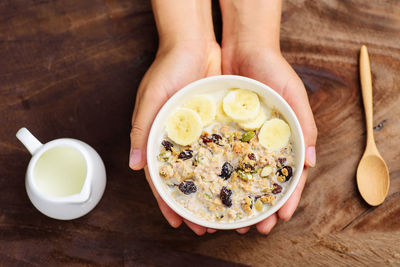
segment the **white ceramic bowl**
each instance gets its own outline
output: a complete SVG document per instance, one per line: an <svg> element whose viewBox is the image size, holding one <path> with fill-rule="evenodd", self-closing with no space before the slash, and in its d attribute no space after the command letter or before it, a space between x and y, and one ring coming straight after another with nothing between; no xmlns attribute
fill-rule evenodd
<svg viewBox="0 0 400 267"><path fill-rule="evenodd" d="M266 218L277 211L288 199L293 192L299 181L303 169L305 153L305 149L304 140L301 127L295 114L286 101L277 93L269 87L264 84L252 79L240 76L228 75L221 75L206 78L196 81L186 86L173 95L164 105L160 110L155 119L152 125L147 144L147 166L153 183L156 189L164 201L178 214L189 221L208 228L219 229L235 229L253 225ZM261 100L269 107L274 107L281 113L288 123L291 129L292 135L292 139L295 149L295 172L290 182L286 187L286 191L284 195L276 201L275 205L254 217L236 222L229 223L225 222L211 222L198 217L194 214L176 202L171 196L158 172L159 163L157 157L160 151L161 141L165 133L165 123L172 111L183 104L184 100L195 94L205 94L217 90L230 89L233 88L239 88L252 90L258 94Z"/></svg>

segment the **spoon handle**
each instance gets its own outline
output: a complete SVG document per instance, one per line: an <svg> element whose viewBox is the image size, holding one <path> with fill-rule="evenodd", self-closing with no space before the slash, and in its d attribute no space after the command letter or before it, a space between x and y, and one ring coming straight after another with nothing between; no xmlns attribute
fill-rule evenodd
<svg viewBox="0 0 400 267"><path fill-rule="evenodd" d="M373 112L372 89L372 84L370 64L367 47L363 45L360 52L360 76L362 92L364 107L366 120L367 138L367 148L373 149L375 147L375 143L373 133Z"/></svg>

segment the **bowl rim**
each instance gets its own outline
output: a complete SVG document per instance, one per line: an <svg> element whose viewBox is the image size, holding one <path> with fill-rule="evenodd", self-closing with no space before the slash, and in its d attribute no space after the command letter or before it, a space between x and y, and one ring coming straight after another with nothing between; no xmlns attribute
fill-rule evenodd
<svg viewBox="0 0 400 267"><path fill-rule="evenodd" d="M297 186L304 168L305 155L305 142L301 126L296 115L288 103L275 91L268 86L256 80L247 77L235 75L218 75L204 78L188 84L171 96L165 104L161 108L157 114L152 124L148 138L146 153L148 174L156 190L165 203L175 212L181 217L201 226L214 229L223 230L229 230L241 228L253 225L265 219L274 213L282 207L293 193ZM158 173L156 161L157 157L150 155L150 148L159 143L153 141L158 140L155 134L161 116L168 108L171 102L173 102L183 94L190 90L204 84L222 80L244 81L268 91L276 97L283 105L294 122L290 125L293 132L299 135L299 146L295 148L300 150L300 157L298 166L302 166L303 168L297 167L295 173L291 180L291 184L283 196L277 201L280 201L261 214L247 219L228 223L224 222L216 222L208 221L197 216L179 204L164 190L162 180ZM279 111L284 110L280 107Z"/></svg>

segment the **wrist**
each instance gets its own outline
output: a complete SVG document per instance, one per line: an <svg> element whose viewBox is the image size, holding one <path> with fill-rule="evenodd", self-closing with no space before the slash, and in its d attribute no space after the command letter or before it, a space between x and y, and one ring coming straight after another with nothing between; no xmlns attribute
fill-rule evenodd
<svg viewBox="0 0 400 267"><path fill-rule="evenodd" d="M222 49L235 50L241 50L249 48L261 48L271 50L276 52L280 52L280 43L279 45L280 33L281 1L279 0L274 1L232 0L221 0L221 8L223 20L223 28Z"/></svg>
<svg viewBox="0 0 400 267"><path fill-rule="evenodd" d="M205 57L210 54L212 54L216 51L220 51L221 49L219 45L215 40L193 39L181 39L173 41L160 43L157 52L157 56L163 56L170 53L186 53L193 56L200 57L202 56Z"/></svg>
<svg viewBox="0 0 400 267"><path fill-rule="evenodd" d="M212 19L211 5L211 1L185 0L171 0L167 1L163 0L152 0L153 11L157 27L159 38L159 47L163 49L167 48L171 48L189 43L193 44L197 43L201 46L215 41Z"/></svg>

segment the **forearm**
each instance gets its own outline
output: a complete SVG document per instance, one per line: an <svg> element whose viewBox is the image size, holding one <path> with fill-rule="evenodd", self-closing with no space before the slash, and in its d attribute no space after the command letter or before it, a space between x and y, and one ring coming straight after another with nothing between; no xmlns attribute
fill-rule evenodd
<svg viewBox="0 0 400 267"><path fill-rule="evenodd" d="M210 0L158 0L152 0L153 11L159 36L159 47L170 47L175 45L178 43L193 42L206 43L215 41L212 19L211 4Z"/></svg>
<svg viewBox="0 0 400 267"><path fill-rule="evenodd" d="M222 47L245 45L249 44L253 46L266 46L270 48L279 51L280 25L282 0L220 0L223 22L223 34Z"/></svg>

